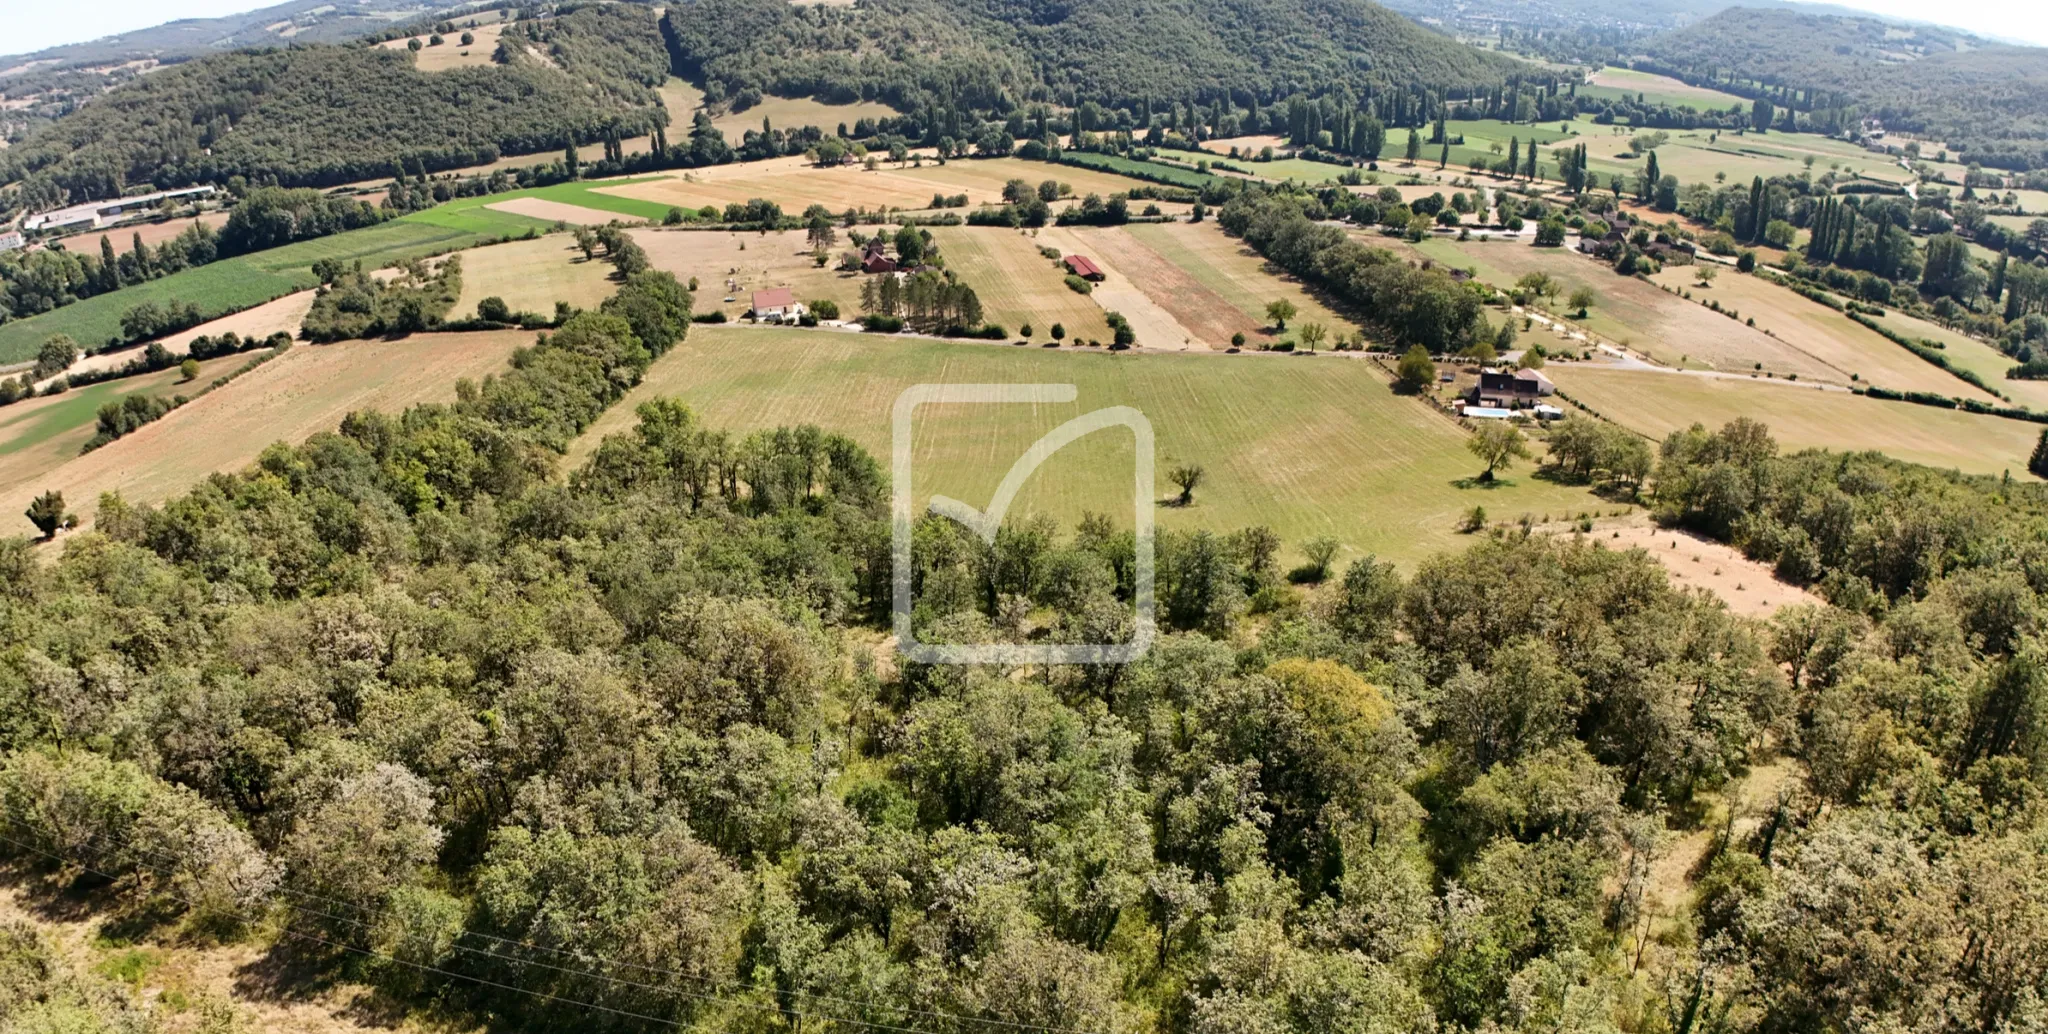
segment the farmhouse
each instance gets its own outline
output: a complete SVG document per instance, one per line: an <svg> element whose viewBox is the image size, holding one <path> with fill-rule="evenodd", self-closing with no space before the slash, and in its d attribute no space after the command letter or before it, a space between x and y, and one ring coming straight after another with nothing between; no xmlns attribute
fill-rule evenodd
<svg viewBox="0 0 2048 1034"><path fill-rule="evenodd" d="M750 314L754 319L772 322L794 322L809 311L803 304L794 300L793 292L786 287L752 292Z"/></svg>
<svg viewBox="0 0 2048 1034"><path fill-rule="evenodd" d="M1076 255L1068 255L1063 260L1069 272L1086 280L1099 282L1105 279L1105 272L1090 259L1084 256Z"/></svg>
<svg viewBox="0 0 2048 1034"><path fill-rule="evenodd" d="M1555 393L1555 384L1538 370L1528 369L1505 372L1486 368L1481 372L1478 384L1470 392L1469 399L1473 406L1511 408L1531 403Z"/></svg>
<svg viewBox="0 0 2048 1034"><path fill-rule="evenodd" d="M878 237L867 241L861 261L861 271L868 274L893 273L899 269L898 263L885 254L883 241Z"/></svg>

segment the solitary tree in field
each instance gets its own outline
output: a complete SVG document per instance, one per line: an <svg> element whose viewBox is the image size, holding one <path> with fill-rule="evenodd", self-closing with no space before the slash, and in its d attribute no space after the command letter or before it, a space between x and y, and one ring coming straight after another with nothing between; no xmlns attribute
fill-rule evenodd
<svg viewBox="0 0 2048 1034"><path fill-rule="evenodd" d="M1526 439L1518 428L1505 420L1490 420L1483 423L1468 442L1468 449L1487 465L1479 480L1485 484L1495 480L1496 472L1510 469L1515 460L1530 457Z"/></svg>
<svg viewBox="0 0 2048 1034"><path fill-rule="evenodd" d="M1055 322L1049 329L1050 336L1056 341L1062 341L1066 335L1066 331L1062 323Z"/></svg>
<svg viewBox="0 0 2048 1034"><path fill-rule="evenodd" d="M1278 330L1284 331L1286 327L1286 321L1297 314L1297 307L1292 303L1284 299L1279 299L1268 304L1265 311L1269 319L1273 320Z"/></svg>
<svg viewBox="0 0 2048 1034"><path fill-rule="evenodd" d="M36 498L25 512L25 516L43 535L44 539L52 539L59 529L71 526L76 522L67 511L62 492L52 490Z"/></svg>
<svg viewBox="0 0 2048 1034"><path fill-rule="evenodd" d="M1169 472L1169 480L1179 487L1181 491L1176 504L1184 507L1192 504L1194 491L1204 477L1204 468L1199 465L1188 464L1173 467Z"/></svg>
<svg viewBox="0 0 2048 1034"><path fill-rule="evenodd" d="M1569 306L1576 312L1576 318L1583 319L1588 315L1588 311L1596 302L1595 294L1590 288L1582 286L1573 292L1568 301Z"/></svg>
<svg viewBox="0 0 2048 1034"><path fill-rule="evenodd" d="M200 372L200 363L195 359L187 358L180 363L181 378L183 382L195 381Z"/></svg>
<svg viewBox="0 0 2048 1034"><path fill-rule="evenodd" d="M1397 363L1397 388L1413 393L1420 393L1436 380L1436 367L1428 351L1419 343L1409 349Z"/></svg>
<svg viewBox="0 0 2048 1034"><path fill-rule="evenodd" d="M1327 337L1327 328L1320 323L1310 322L1302 325L1299 329L1298 334L1301 344L1307 351L1314 352Z"/></svg>
<svg viewBox="0 0 2048 1034"><path fill-rule="evenodd" d="M1698 262L1696 266L1696 279L1700 286L1704 287L1711 286L1712 282L1718 275L1718 268L1715 264L1707 262Z"/></svg>
<svg viewBox="0 0 2048 1034"><path fill-rule="evenodd" d="M1308 562L1315 581L1319 583L1326 579L1330 571L1332 561L1339 547L1339 543L1334 538L1320 537L1303 543L1304 555Z"/></svg>

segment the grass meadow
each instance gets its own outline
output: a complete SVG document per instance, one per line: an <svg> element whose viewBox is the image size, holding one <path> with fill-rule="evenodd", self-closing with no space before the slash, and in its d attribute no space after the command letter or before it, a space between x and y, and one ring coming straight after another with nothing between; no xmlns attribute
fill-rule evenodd
<svg viewBox="0 0 2048 1034"><path fill-rule="evenodd" d="M1712 429L1743 415L1767 424L1783 451L1814 447L1846 451L1877 450L1895 458L1968 473L2025 475L2027 458L2042 428L2034 423L1854 395L1850 392L1769 381L1602 368L1587 364L1556 364L1546 370L1564 393L1605 417L1655 439L1698 422Z"/></svg>
<svg viewBox="0 0 2048 1034"><path fill-rule="evenodd" d="M1270 525L1294 550L1307 538L1328 535L1345 544L1339 562L1370 553L1407 564L1462 541L1455 528L1463 513L1480 504L1496 519L1565 515L1604 507L1587 492L1531 477L1526 466L1490 490L1470 483L1480 469L1465 448L1465 433L1446 417L1393 394L1379 371L1363 358L1131 354L980 343L960 343L822 331L697 326L684 343L655 364L643 384L610 411L573 448L570 462L581 462L605 435L629 430L637 402L657 396L681 397L712 426L742 430L808 422L849 435L888 462L892 403L904 388L921 383L1072 383L1079 391L1073 405L951 406L920 410L914 431L914 492L921 507L936 492L984 506L1010 465L1039 437L1069 418L1109 405L1130 405L1144 413L1155 431L1159 499L1174 492L1163 473L1174 464L1200 464L1207 472L1190 508L1148 501L1163 528L1228 530L1256 524ZM1045 513L1068 525L1087 511L1103 512L1127 527L1133 518L1131 437L1115 431L1083 439L1048 460L1017 499L1013 514Z"/></svg>

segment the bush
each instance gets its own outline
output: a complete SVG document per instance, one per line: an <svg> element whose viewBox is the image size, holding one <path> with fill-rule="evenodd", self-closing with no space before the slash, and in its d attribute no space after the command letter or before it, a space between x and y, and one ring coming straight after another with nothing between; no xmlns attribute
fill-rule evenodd
<svg viewBox="0 0 2048 1034"><path fill-rule="evenodd" d="M899 317L872 314L863 318L862 325L864 331L872 333L898 333L904 328L904 320Z"/></svg>
<svg viewBox="0 0 2048 1034"><path fill-rule="evenodd" d="M1092 283L1078 275L1068 274L1064 279L1065 285L1077 293L1084 295L1092 294L1093 287Z"/></svg>
<svg viewBox="0 0 2048 1034"><path fill-rule="evenodd" d="M706 324L722 324L728 322L728 316L721 310L714 310L709 312L693 315L692 322Z"/></svg>
<svg viewBox="0 0 2048 1034"><path fill-rule="evenodd" d="M836 302L830 299L818 299L808 303L809 310L819 320L836 320L840 318L840 309Z"/></svg>

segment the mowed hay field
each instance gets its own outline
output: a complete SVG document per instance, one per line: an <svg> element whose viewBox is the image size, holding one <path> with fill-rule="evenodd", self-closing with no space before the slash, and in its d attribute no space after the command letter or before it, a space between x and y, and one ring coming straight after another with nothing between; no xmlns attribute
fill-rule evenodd
<svg viewBox="0 0 2048 1034"><path fill-rule="evenodd" d="M201 336L216 337L230 332L244 338L262 339L279 332L296 335L317 294L308 289L157 339L173 355L186 355L194 339ZM123 367L140 354L146 345L83 357L66 370L67 374Z"/></svg>
<svg viewBox="0 0 2048 1034"><path fill-rule="evenodd" d="M477 248L462 252L462 291L449 316L455 320L475 315L478 302L487 297L501 297L513 310L552 314L556 301L564 301L579 308L594 308L613 292L615 285L608 279L613 267L602 259L587 261L569 234L556 234Z"/></svg>
<svg viewBox="0 0 2048 1034"><path fill-rule="evenodd" d="M1065 268L1039 251L1040 246L1052 246L1041 237L1031 237L1025 232L989 227L934 227L931 231L948 268L974 289L983 306L986 320L1003 326L1013 334L1021 334L1022 325L1031 324L1034 338L1050 340L1050 328L1058 322L1070 337L1103 337L1108 333L1104 309L1089 296L1080 295L1065 284Z"/></svg>
<svg viewBox="0 0 2048 1034"><path fill-rule="evenodd" d="M2022 475L2041 426L2033 423L1906 403L1875 400L1840 391L1739 379L1558 364L1546 369L1561 391L1608 418L1657 439L1697 422L1713 429L1744 415L1768 425L1783 450L1818 447L1849 451L1878 450L1894 458L1972 473Z"/></svg>
<svg viewBox="0 0 2048 1034"><path fill-rule="evenodd" d="M1688 105L1700 110L1725 110L1732 105L1748 107L1749 101L1717 90L1689 85L1678 79L1635 70L1608 66L1587 76L1587 85L1594 87L1593 96L1641 96L1648 102L1684 106Z"/></svg>
<svg viewBox="0 0 2048 1034"><path fill-rule="evenodd" d="M74 511L89 518L101 493L119 491L131 501L155 503L184 492L211 473L244 468L274 441L300 441L317 432L336 429L346 413L367 408L395 412L412 403L453 399L457 380L502 372L514 348L533 342L532 332L500 331L450 334L422 334L395 341L355 341L319 346L298 346L228 384L103 447L21 481L10 479L0 486L0 534L32 533L22 512L34 497L49 488L61 491ZM253 357L245 355L223 361L240 364Z"/></svg>
<svg viewBox="0 0 2048 1034"><path fill-rule="evenodd" d="M222 211L206 211L192 217L155 222L113 226L103 231L90 232L63 238L63 246L74 253L99 255L101 247L101 238L107 238L117 252L125 253L131 250L136 236L140 236L144 244L153 248L175 237L197 223L216 230L227 221L229 213Z"/></svg>
<svg viewBox="0 0 2048 1034"><path fill-rule="evenodd" d="M647 253L654 268L671 272L686 285L693 276L700 282L693 306L697 314L718 310L735 319L749 310L751 291L788 287L799 302L829 299L839 304L843 319L857 315L860 286L859 274L841 273L834 268L837 252L850 247L843 235L825 267L816 267L805 231L781 231L772 233L638 228L629 232Z"/></svg>
<svg viewBox="0 0 2048 1034"><path fill-rule="evenodd" d="M998 203L1006 181L1020 178L1035 185L1049 179L1071 185L1077 197L1092 193L1106 196L1145 185L1138 181L1094 170L1007 158L951 161L942 165L931 159L920 166L883 163L872 172L857 164L822 169L797 156L709 167L641 182L599 188L599 193L691 209L709 204L719 206L761 198L777 202L786 212L798 212L815 203L837 212L850 208L877 209L887 207L916 210L928 208L935 195L967 194L970 204Z"/></svg>
<svg viewBox="0 0 2048 1034"><path fill-rule="evenodd" d="M1724 310L1733 309L1746 321L1754 318L1757 329L1770 331L1780 341L1827 368L1833 374L1823 379L1849 384L1852 376L1861 383L1900 390L1915 390L1991 402L1995 398L1934 365L1835 310L1791 291L1785 286L1756 275L1742 275L1726 269L1705 289L1693 282L1694 268L1672 265L1652 278L1662 284L1691 291L1695 299L1717 299ZM1716 314L1714 318L1736 323Z"/></svg>
<svg viewBox="0 0 2048 1034"><path fill-rule="evenodd" d="M1042 435L1070 418L1107 406L1130 405L1146 415L1156 435L1157 498L1175 493L1164 473L1175 464L1200 463L1207 471L1192 508L1159 506L1153 511L1163 528L1226 530L1268 524L1295 550L1308 538L1329 534L1345 544L1340 563L1369 552L1406 563L1455 545L1459 516L1479 504L1500 520L1526 512L1535 517L1601 509L1592 495L1515 472L1496 488L1458 487L1480 470L1465 448L1465 434L1443 416L1391 393L1379 372L1365 360L1271 356L1143 355L893 338L828 331L700 327L652 368L643 384L606 414L573 448L570 463L581 463L604 435L631 429L635 404L658 395L682 398L712 427L746 430L809 422L851 436L889 464L892 405L904 388L922 383L1072 383L1078 400L1068 405L960 405L920 408L914 426L914 493L921 509L935 492L984 507L1015 460ZM1034 475L1010 512L1050 514L1066 525L1093 510L1128 526L1133 518L1131 435L1114 429L1093 434L1059 451Z"/></svg>
<svg viewBox="0 0 2048 1034"><path fill-rule="evenodd" d="M1931 340L1941 345L1944 357L1953 365L1974 373L1986 383L2008 396L2013 402L2031 409L2048 411L2048 381L2009 379L2004 374L2019 362L1986 343L1933 323L1888 309L1885 317L1877 320L1879 324L1910 338Z"/></svg>
<svg viewBox="0 0 2048 1034"><path fill-rule="evenodd" d="M1332 338L1356 329L1354 324L1305 290L1297 280L1275 270L1244 242L1228 236L1215 223L1178 223L1134 224L1121 229L1124 235L1191 278L1201 290L1234 311L1233 325L1249 324L1248 344L1286 337L1303 322L1318 322L1329 328ZM1265 306L1279 299L1293 303L1298 311L1288 333L1275 331L1265 315ZM1205 297L1202 304L1205 309L1212 305Z"/></svg>
<svg viewBox="0 0 2048 1034"><path fill-rule="evenodd" d="M850 130L859 119L868 118L879 120L897 117L902 113L880 102L858 102L850 104L828 104L811 99L796 99L767 96L758 104L740 112L730 112L713 117L712 125L726 135L729 143L736 147L742 142L747 131L761 131L765 120L775 128L784 130L815 126L832 135L843 122ZM685 117L680 124L688 128L691 119Z"/></svg>
<svg viewBox="0 0 2048 1034"><path fill-rule="evenodd" d="M202 363L199 377L190 383L183 382L181 373L175 368L135 377L111 380L55 395L26 400L0 409L0 493L11 499L22 490L41 485L49 472L79 458L81 449L96 432L98 407L137 394L166 397L182 394L194 395L212 381L249 361L255 354L220 357ZM25 523L13 524L19 514L10 514L0 536L15 534Z"/></svg>
<svg viewBox="0 0 2048 1034"><path fill-rule="evenodd" d="M493 23L466 30L458 27L455 32L445 35L439 46L428 45L431 33L421 33L418 37L423 48L414 54L415 67L424 72L444 71L456 68L487 65L491 63L505 25L501 23ZM408 49L410 37L380 43L383 48L403 51ZM466 47L459 42L464 31L472 33L475 40Z"/></svg>
<svg viewBox="0 0 2048 1034"><path fill-rule="evenodd" d="M1597 301L1585 320L1574 321L1596 336L1641 351L1662 364L1676 367L1748 372L1761 362L1764 370L1783 376L1796 373L1801 379L1847 381L1847 375L1778 339L1637 279L1619 276L1604 264L1563 248L1538 248L1517 241L1467 242L1433 239L1412 247L1415 253L1453 267L1472 270L1487 283L1506 290L1528 273L1544 272L1564 285L1551 307L1559 311L1577 287L1591 288ZM1367 243L1400 249L1385 238L1367 237ZM1715 289L1738 276L1729 269L1717 280ZM1671 276L1690 275L1690 267L1672 267Z"/></svg>

